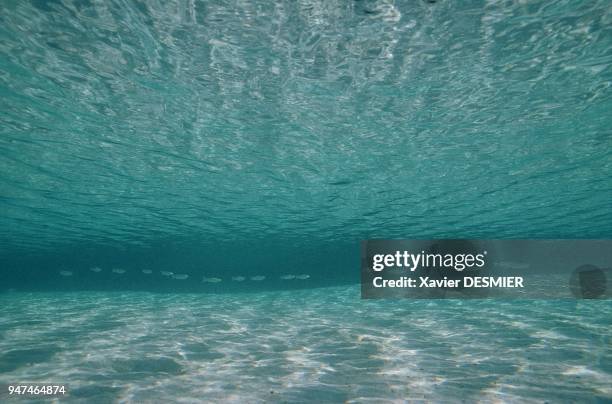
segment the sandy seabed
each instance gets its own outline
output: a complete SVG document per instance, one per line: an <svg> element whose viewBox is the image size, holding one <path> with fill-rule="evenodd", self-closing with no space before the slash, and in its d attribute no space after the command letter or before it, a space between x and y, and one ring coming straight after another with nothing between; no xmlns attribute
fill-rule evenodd
<svg viewBox="0 0 612 404"><path fill-rule="evenodd" d="M531 300L501 301L475 300L360 300L358 285L293 291L223 294L161 294L141 292L119 292L5 293L0 295L0 371L1 399L7 399L6 385L12 383L59 383L68 386L67 402L193 402L201 400L244 402L377 402L418 401L457 402L473 400L515 402L598 402L612 400L612 301Z"/></svg>

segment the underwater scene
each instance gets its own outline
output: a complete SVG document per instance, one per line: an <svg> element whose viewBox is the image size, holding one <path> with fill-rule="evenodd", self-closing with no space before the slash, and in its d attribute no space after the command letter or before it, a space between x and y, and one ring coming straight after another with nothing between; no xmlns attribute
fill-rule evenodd
<svg viewBox="0 0 612 404"><path fill-rule="evenodd" d="M577 299L569 295L543 299L361 299L361 245L365 240L434 239L612 239L612 8L608 1L538 0L337 0L250 1L152 0L0 0L0 402L132 403L207 402L258 403L395 403L406 402L612 403L612 302L609 298ZM543 270L542 288L571 282L559 259ZM611 286L611 262L601 278ZM519 263L509 260L505 267L525 272Z"/></svg>

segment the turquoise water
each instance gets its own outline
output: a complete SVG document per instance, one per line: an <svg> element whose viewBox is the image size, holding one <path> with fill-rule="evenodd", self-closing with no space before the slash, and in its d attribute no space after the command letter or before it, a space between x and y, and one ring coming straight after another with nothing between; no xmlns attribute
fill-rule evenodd
<svg viewBox="0 0 612 404"><path fill-rule="evenodd" d="M69 384L71 401L167 401L173 398L242 401L372 401L405 399L435 401L612 401L610 301L362 302L359 297L360 240L375 238L612 238L612 14L607 1L261 1L44 1L0 2L0 383L57 381Z"/></svg>

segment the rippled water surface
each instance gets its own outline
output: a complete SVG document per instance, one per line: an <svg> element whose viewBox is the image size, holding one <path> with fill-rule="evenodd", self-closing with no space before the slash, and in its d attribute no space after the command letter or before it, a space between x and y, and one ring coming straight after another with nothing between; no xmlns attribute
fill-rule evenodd
<svg viewBox="0 0 612 404"><path fill-rule="evenodd" d="M577 2L569 1L508 2L501 1L423 2L360 1L102 2L82 1L5 2L0 6L2 121L0 144L2 247L9 249L48 248L74 243L146 244L159 239L221 240L279 238L302 243L380 237L599 237L612 235L611 206L612 147L610 86L612 78L612 17L608 1Z"/></svg>
<svg viewBox="0 0 612 404"><path fill-rule="evenodd" d="M359 276L359 240L374 238L612 238L612 9L608 1L313 1L147 1L39 0L0 2L0 383L43 381L67 382L73 399L85 402L146 402L183 400L335 402L410 398L429 401L608 401L612 399L611 308L609 302L533 301L405 301L361 302L355 284Z"/></svg>

